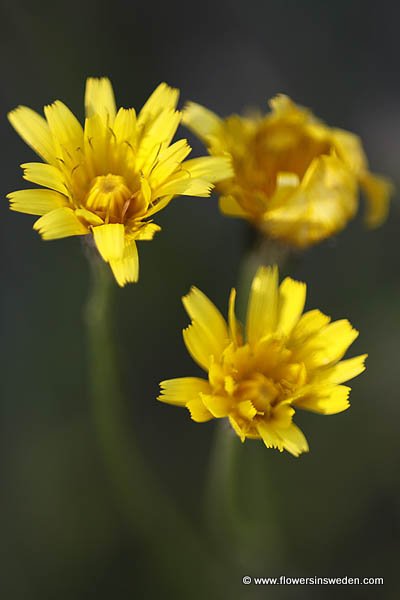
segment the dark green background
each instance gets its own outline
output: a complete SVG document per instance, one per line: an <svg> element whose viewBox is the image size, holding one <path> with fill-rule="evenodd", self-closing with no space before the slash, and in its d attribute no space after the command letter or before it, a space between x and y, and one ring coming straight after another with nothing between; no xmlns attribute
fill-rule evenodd
<svg viewBox="0 0 400 600"><path fill-rule="evenodd" d="M251 105L264 107L267 98L284 91L331 124L353 130L362 136L373 169L398 180L400 157L400 86L398 40L400 10L396 1L293 1L141 2L27 2L2 0L0 25L1 171L2 196L23 186L19 164L35 158L7 123L6 112L21 103L39 110L48 102L59 97L82 118L84 81L88 75L107 75L112 79L119 105L139 107L162 79L182 90L182 100L196 100L225 115ZM5 600L131 598L178 598L174 588L161 576L149 550L119 512L100 455L90 413L82 310L89 290L88 269L77 238L43 244L31 227L34 218L9 212L5 199L1 206L2 309L1 360L1 462L0 597ZM359 216L344 233L309 251L295 273L309 284L308 308L318 307L335 318L347 317L362 332L350 353L369 352L368 370L354 382L349 412L328 418L305 413L297 417L310 443L311 453L297 460L250 442L243 447L243 460L257 466L259 480L268 490L266 506L244 476L242 482L243 499L254 520L268 530L254 562L243 562L221 576L218 589L210 590L210 598L235 598L398 598L399 508L399 343L400 295L399 210L395 199L388 222L379 230L367 233ZM194 424L185 411L157 403L158 380L199 373L187 355L179 332L188 323L179 299L195 283L225 309L230 288L236 283L240 258L246 244L245 224L220 216L215 199L178 198L157 220L164 229L151 243L140 243L141 283L117 291L115 314L121 374L133 430L155 473L182 509L201 529L202 493L215 424ZM385 577L385 587L259 588L241 585L244 574L259 576L334 576ZM209 568L207 561L197 567L199 580ZM184 553L171 539L171 553ZM194 156L203 149L193 140ZM158 512L157 497L148 500Z"/></svg>

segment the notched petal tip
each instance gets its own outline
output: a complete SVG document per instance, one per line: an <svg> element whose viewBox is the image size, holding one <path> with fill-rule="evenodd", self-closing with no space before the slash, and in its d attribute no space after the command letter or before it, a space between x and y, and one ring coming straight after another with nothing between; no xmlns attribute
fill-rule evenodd
<svg viewBox="0 0 400 600"><path fill-rule="evenodd" d="M56 160L54 143L46 120L39 114L35 111L25 106L21 105L8 113L8 119L11 125L24 141L45 161L53 164Z"/></svg>
<svg viewBox="0 0 400 600"><path fill-rule="evenodd" d="M191 285L188 292L183 296L182 297L182 301L185 297L186 299L191 294L196 292L200 292L199 287L198 289L195 285Z"/></svg>
<svg viewBox="0 0 400 600"><path fill-rule="evenodd" d="M33 229L39 232L43 240L51 240L80 235L85 235L89 233L89 231L76 216L73 210L68 207L60 207L48 212L34 223Z"/></svg>
<svg viewBox="0 0 400 600"><path fill-rule="evenodd" d="M6 196L10 204L10 210L27 214L42 216L47 214L58 208L65 206L67 204L65 196L53 190L40 188L36 188L30 189L21 190L10 193Z"/></svg>
<svg viewBox="0 0 400 600"><path fill-rule="evenodd" d="M188 292L183 296L182 296L181 300L184 307L190 318L194 319L191 315L191 310L190 308L193 302L196 298L200 298L204 296L205 296L201 291L201 290L194 285L191 285Z"/></svg>
<svg viewBox="0 0 400 600"><path fill-rule="evenodd" d="M136 283L139 278L139 260L137 248L135 241L126 242L121 258L111 259L109 263L119 287L123 287L128 283Z"/></svg>

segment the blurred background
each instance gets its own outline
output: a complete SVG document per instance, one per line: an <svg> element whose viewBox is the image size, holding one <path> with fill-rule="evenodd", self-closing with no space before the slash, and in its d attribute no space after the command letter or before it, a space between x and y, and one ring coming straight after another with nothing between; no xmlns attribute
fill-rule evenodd
<svg viewBox="0 0 400 600"><path fill-rule="evenodd" d="M373 170L389 175L398 184L400 153L399 3L392 1L220 0L213 2L142 2L117 0L74 2L2 0L0 21L2 196L23 186L19 164L36 158L9 126L5 113L20 103L41 111L43 105L59 97L82 118L85 77L107 75L113 82L118 105L140 107L157 84L163 80L181 89L181 100L193 99L225 116L249 106L265 107L267 98L283 91L329 123L356 132L362 137ZM180 572L167 576L159 567L154 549L121 510L102 458L91 418L83 312L89 288L89 271L77 238L44 244L32 229L33 217L9 212L5 200L1 205L2 308L1 313L1 525L0 597L6 600L205 597L198 584L215 569L214 546L196 564L192 593L179 589ZM366 232L360 215L340 236L308 251L294 275L309 283L308 308L318 307L335 318L347 317L361 333L351 353L369 352L367 372L352 383L351 410L331 418L302 413L298 419L312 450L298 460L248 441L241 449L244 468L240 475L241 503L256 531L257 543L235 556L226 539L217 541L227 561L207 593L207 598L337 598L398 598L399 504L399 405L398 396L400 268L398 203L395 198L388 221L380 230ZM140 243L141 284L116 291L114 311L120 369L130 430L160 485L196 529L203 532L203 493L216 423L194 424L185 411L155 402L160 379L200 374L184 348L180 330L188 323L179 298L195 283L225 311L229 290L237 282L239 262L246 244L246 224L220 216L216 199L177 198L156 220L164 230L150 243ZM268 587L242 586L242 576L284 576L333 576L385 577L385 587ZM170 553L178 559L188 551L170 539ZM162 515L159 497L150 497L148 509ZM191 138L195 156L205 151Z"/></svg>

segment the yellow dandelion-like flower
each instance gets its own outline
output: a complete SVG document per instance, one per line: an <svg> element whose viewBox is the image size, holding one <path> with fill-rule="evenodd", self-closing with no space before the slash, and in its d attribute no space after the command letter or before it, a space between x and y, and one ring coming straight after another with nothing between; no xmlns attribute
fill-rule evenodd
<svg viewBox="0 0 400 600"><path fill-rule="evenodd" d="M169 204L175 195L209 196L214 182L231 175L230 161L220 157L185 160L192 149L184 139L171 143L181 119L181 113L176 110L179 92L163 83L158 86L137 115L134 109L116 108L112 86L109 80L89 78L86 85L85 102L86 117L84 128L64 103L57 101L44 108L45 119L29 108L21 106L9 113L9 120L21 137L46 162L22 164L25 179L44 187L17 191L8 195L11 210L41 216L33 225L45 241L69 236L93 234L94 241L101 256L110 265L118 284L122 286L138 280L138 260L136 240L151 240L160 227L151 221L151 217Z"/></svg>
<svg viewBox="0 0 400 600"><path fill-rule="evenodd" d="M211 155L217 156L232 155L234 176L218 185L220 195L220 210L227 215L247 219L267 235L297 247L307 247L340 231L355 214L357 209L358 188L362 187L367 199L367 209L366 220L369 227L376 227L386 219L392 186L386 179L370 173L361 143L357 136L344 130L328 127L320 121L308 110L298 106L286 96L280 95L269 101L272 111L264 116L243 117L235 115L222 119L207 109L195 103L189 103L184 113L184 123L206 144Z"/></svg>
<svg viewBox="0 0 400 600"><path fill-rule="evenodd" d="M231 294L229 302L228 323L210 300L195 287L182 301L193 322L183 333L185 343L191 356L208 374L208 380L195 377L185 377L161 382L161 401L188 408L194 421L201 422L216 418L228 418L232 427L243 442L247 438L261 438L267 447L285 449L295 456L309 449L302 431L292 422L296 407L322 414L334 414L348 409L350 388L341 384L360 374L365 368L366 354L342 361L347 349L359 334L346 319L330 323L329 317L315 309L303 314L306 295L306 284L287 278L279 285L277 267L261 267L253 279L249 301L245 332L235 316L235 289Z"/></svg>

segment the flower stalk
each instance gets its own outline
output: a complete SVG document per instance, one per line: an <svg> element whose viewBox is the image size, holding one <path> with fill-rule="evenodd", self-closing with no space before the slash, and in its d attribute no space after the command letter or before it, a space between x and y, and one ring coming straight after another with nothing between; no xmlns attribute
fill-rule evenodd
<svg viewBox="0 0 400 600"><path fill-rule="evenodd" d="M213 566L207 565L200 582L197 576L198 563L213 562L197 533L187 521L164 491L149 467L136 442L132 429L127 427L127 412L119 378L117 358L112 329L113 298L116 287L110 272L91 247L89 259L92 273L92 284L86 309L86 326L93 419L105 466L115 494L115 499L132 532L146 548L172 591L180 597L204 598L206 591L212 589L211 580L215 574ZM196 589L193 593L193 583L196 579Z"/></svg>

